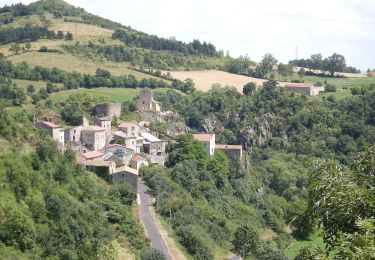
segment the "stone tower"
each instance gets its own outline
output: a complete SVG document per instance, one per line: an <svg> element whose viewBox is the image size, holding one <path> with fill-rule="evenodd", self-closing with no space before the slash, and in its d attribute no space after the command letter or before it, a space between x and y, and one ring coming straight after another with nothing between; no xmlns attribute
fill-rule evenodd
<svg viewBox="0 0 375 260"><path fill-rule="evenodd" d="M137 106L138 110L150 110L151 104L151 102L153 98L153 94L151 90L152 89L146 88L141 89L140 94L140 98L139 98Z"/></svg>

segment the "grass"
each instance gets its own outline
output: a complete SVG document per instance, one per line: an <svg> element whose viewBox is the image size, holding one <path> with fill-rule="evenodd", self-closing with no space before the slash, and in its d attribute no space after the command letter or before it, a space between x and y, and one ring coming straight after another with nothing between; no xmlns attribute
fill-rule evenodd
<svg viewBox="0 0 375 260"><path fill-rule="evenodd" d="M130 74L134 75L137 79L148 78L154 78L156 77L143 73L139 72L129 69L127 63L119 63L103 60L81 59L77 57L70 54L64 53L61 54L59 53L26 52L18 55L8 57L9 60L16 64L23 62L26 62L29 66L33 67L38 65L49 68L57 67L58 68L65 71L75 71L79 72L83 74L95 74L97 68L102 68L110 71L112 75L117 76L125 75Z"/></svg>
<svg viewBox="0 0 375 260"><path fill-rule="evenodd" d="M117 88L96 88L94 89L81 89L61 91L53 94L50 97L51 100L56 103L58 102L62 102L67 99L70 95L75 94L82 94L84 93L92 95L95 97L109 97L112 101L119 102L130 101L139 95L140 89ZM157 89L153 89L154 93L164 93L170 89L167 88L161 88Z"/></svg>
<svg viewBox="0 0 375 260"><path fill-rule="evenodd" d="M22 80L12 79L13 82L17 84L17 86L21 88L26 91L27 91L27 86L29 85L33 85L35 88L36 93L39 89L43 87L46 88L46 84L48 84L44 81L38 81ZM63 85L61 84L54 84L61 88L63 88Z"/></svg>
<svg viewBox="0 0 375 260"><path fill-rule="evenodd" d="M319 82L324 83L326 80L328 84L332 84L336 86L338 90L339 89L343 89L343 87L345 87L349 89L353 87L360 87L363 85L368 85L372 83L374 83L375 85L375 77L354 78L334 78L311 76L304 76L303 80L307 83L311 83L313 84L319 81Z"/></svg>
<svg viewBox="0 0 375 260"><path fill-rule="evenodd" d="M288 257L292 259L296 256L303 247L310 246L314 248L317 247L319 247L323 249L325 248L325 245L323 241L323 238L320 236L318 235L323 231L319 230L316 230L309 238L309 240L305 240L297 241L296 242L291 244L285 251Z"/></svg>

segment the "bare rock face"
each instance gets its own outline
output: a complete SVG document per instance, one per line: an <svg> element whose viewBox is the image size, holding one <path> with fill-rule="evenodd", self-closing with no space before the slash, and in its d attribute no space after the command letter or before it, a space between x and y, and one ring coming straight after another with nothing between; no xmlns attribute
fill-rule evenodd
<svg viewBox="0 0 375 260"><path fill-rule="evenodd" d="M275 117L270 114L266 114L261 117L256 118L254 121L253 125L250 125L242 130L240 136L241 142L246 150L252 150L252 147L257 146L259 147L264 145L268 140L272 138L272 129L271 125L274 118Z"/></svg>
<svg viewBox="0 0 375 260"><path fill-rule="evenodd" d="M200 130L203 132L208 133L213 133L221 131L223 128L221 124L217 119L207 118L205 120L204 118L201 122Z"/></svg>

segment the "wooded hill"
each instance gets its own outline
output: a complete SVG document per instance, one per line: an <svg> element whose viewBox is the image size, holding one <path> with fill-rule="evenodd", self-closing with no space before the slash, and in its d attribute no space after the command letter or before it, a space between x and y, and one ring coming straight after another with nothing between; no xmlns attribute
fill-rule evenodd
<svg viewBox="0 0 375 260"><path fill-rule="evenodd" d="M4 56L0 58L0 183L0 255L10 258L40 258L55 257L69 259L95 258L98 254L104 258L112 258L117 241L134 255L147 251L148 244L133 214L132 202L135 196L125 187L112 187L75 164L70 150L61 155L46 137L31 127L33 112L54 115L64 124L76 124L81 115L89 115L91 104L108 99L89 95L68 94L76 88L87 88L107 87L114 94L120 88L135 90L139 87L172 88L182 91L164 91L156 95L163 108L175 111L192 132L215 132L219 143L241 144L245 149L243 162L231 160L219 152L209 159L201 143L192 140L191 135L183 135L169 147L170 156L166 168L154 167L146 169L144 179L158 198L158 214L166 221L170 221L173 237L194 259L213 259L232 252L261 259L313 259L318 257L370 259L375 257L372 245L374 234L373 165L375 137L375 85L363 80L347 97L339 99L331 95L316 99L281 90L272 79L259 88L250 88L243 94L230 87L224 88L215 87L206 93L195 91L192 81L176 81L159 71L169 69L224 69L235 73L249 75L255 73L270 78L275 57L268 55L260 68L246 57L235 59L226 57L211 44L197 41L185 43L146 34L125 26L91 14L58 0L44 0L25 6L20 4L0 9L0 39L4 43L0 48ZM122 104L122 119L137 120L134 101L129 99ZM54 95L63 89L68 97L63 100L53 99ZM13 108L9 114L4 106Z"/></svg>

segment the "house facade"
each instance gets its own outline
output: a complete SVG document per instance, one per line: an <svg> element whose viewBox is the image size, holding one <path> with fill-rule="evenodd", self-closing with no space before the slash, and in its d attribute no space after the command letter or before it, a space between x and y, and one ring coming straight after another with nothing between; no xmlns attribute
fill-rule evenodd
<svg viewBox="0 0 375 260"><path fill-rule="evenodd" d="M163 141L151 134L146 132L142 132L141 135L142 138L144 138L143 146L144 150L144 153L152 155L165 155L166 143L167 142Z"/></svg>
<svg viewBox="0 0 375 260"><path fill-rule="evenodd" d="M193 134L193 138L198 141L202 142L205 146L207 153L209 156L213 156L215 151L215 134Z"/></svg>
<svg viewBox="0 0 375 260"><path fill-rule="evenodd" d="M104 128L97 126L89 126L84 128L83 127L81 139L82 137L82 144L92 150L100 150L104 148L106 144L106 132Z"/></svg>
<svg viewBox="0 0 375 260"><path fill-rule="evenodd" d="M149 88L142 88L140 93L140 97L138 100L137 104L137 108L138 110L142 110L151 111L160 112L161 110L160 106L157 101L154 100L153 93L151 89Z"/></svg>
<svg viewBox="0 0 375 260"><path fill-rule="evenodd" d="M40 121L36 123L36 127L42 129L46 130L53 140L57 141L59 144L64 145L65 137L64 131L60 126L48 121Z"/></svg>
<svg viewBox="0 0 375 260"><path fill-rule="evenodd" d="M240 145L232 145L220 144L216 144L215 147L215 152L219 151L224 152L227 156L228 157L234 159L241 159L242 157L242 146Z"/></svg>
<svg viewBox="0 0 375 260"><path fill-rule="evenodd" d="M316 96L320 93L325 91L325 88L322 86L314 86L309 84L299 83L287 83L284 88L291 91L295 92L312 96Z"/></svg>
<svg viewBox="0 0 375 260"><path fill-rule="evenodd" d="M100 118L95 118L94 120L95 124L105 129L107 135L108 137L111 133L112 128L111 125L111 119L108 117L104 117Z"/></svg>
<svg viewBox="0 0 375 260"><path fill-rule="evenodd" d="M140 128L138 125L132 122L122 122L118 127L122 132L126 133L128 137L132 136L136 137L139 136Z"/></svg>

